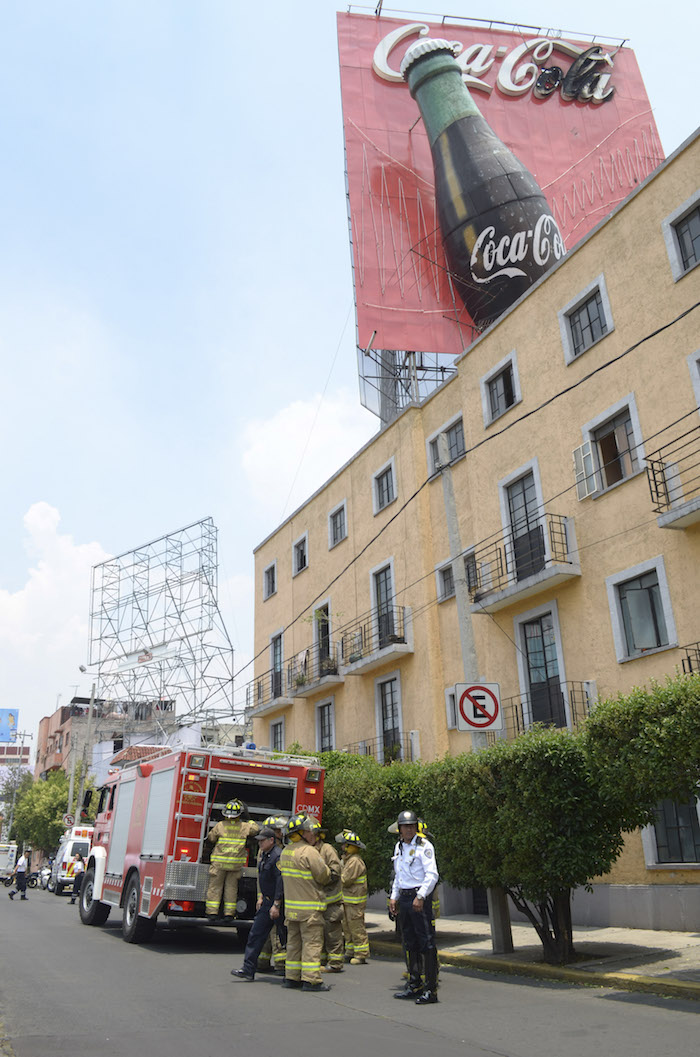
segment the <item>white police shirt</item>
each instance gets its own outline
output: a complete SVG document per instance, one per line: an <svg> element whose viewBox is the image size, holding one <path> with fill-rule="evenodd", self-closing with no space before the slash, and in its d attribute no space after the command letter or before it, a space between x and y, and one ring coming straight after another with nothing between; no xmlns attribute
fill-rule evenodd
<svg viewBox="0 0 700 1057"><path fill-rule="evenodd" d="M409 845L401 841L397 842L392 859L394 866L394 876L391 894L391 899L398 899L401 889L417 889L418 897L424 899L432 892L438 882L439 878L435 857L434 847L426 838L416 835Z"/></svg>

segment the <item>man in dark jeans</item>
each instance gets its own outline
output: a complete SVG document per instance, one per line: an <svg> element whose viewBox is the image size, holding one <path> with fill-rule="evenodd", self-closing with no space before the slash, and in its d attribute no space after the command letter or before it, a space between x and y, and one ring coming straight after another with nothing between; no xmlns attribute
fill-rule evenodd
<svg viewBox="0 0 700 1057"><path fill-rule="evenodd" d="M269 827L263 827L256 836L260 850L258 862L258 883L259 893L255 916L246 947L242 968L231 970L232 975L242 980L253 981L257 967L258 958L267 937L275 925L282 942L287 942L283 922L283 883L278 864L282 849L276 843L274 830Z"/></svg>

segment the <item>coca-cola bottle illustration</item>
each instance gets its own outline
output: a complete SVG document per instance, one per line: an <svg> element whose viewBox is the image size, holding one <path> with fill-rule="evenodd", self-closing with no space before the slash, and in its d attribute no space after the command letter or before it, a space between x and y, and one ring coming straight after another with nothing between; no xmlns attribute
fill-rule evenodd
<svg viewBox="0 0 700 1057"><path fill-rule="evenodd" d="M410 46L402 62L401 71L419 108L431 147L439 222L451 279L475 324L481 329L498 317L565 253L562 236L544 195L533 176L497 136L480 113L465 84L450 41L427 38Z"/></svg>

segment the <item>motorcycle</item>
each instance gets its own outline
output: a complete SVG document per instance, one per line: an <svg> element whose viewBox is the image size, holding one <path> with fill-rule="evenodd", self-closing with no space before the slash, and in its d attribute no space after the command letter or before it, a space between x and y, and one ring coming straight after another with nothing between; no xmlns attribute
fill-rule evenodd
<svg viewBox="0 0 700 1057"><path fill-rule="evenodd" d="M33 871L26 877L26 884L28 888L35 889L39 882L39 871Z"/></svg>
<svg viewBox="0 0 700 1057"><path fill-rule="evenodd" d="M47 890L50 882L52 869L50 865L44 865L39 872L39 882L42 889Z"/></svg>

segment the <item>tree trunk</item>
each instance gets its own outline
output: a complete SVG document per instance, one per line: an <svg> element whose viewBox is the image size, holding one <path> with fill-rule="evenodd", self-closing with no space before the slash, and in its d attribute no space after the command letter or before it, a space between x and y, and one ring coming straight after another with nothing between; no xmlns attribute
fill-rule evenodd
<svg viewBox="0 0 700 1057"><path fill-rule="evenodd" d="M526 915L537 932L543 947L543 959L549 964L564 965L575 957L571 919L571 889L562 889L548 894L541 902L533 904L526 900L519 889L505 889L517 908Z"/></svg>

